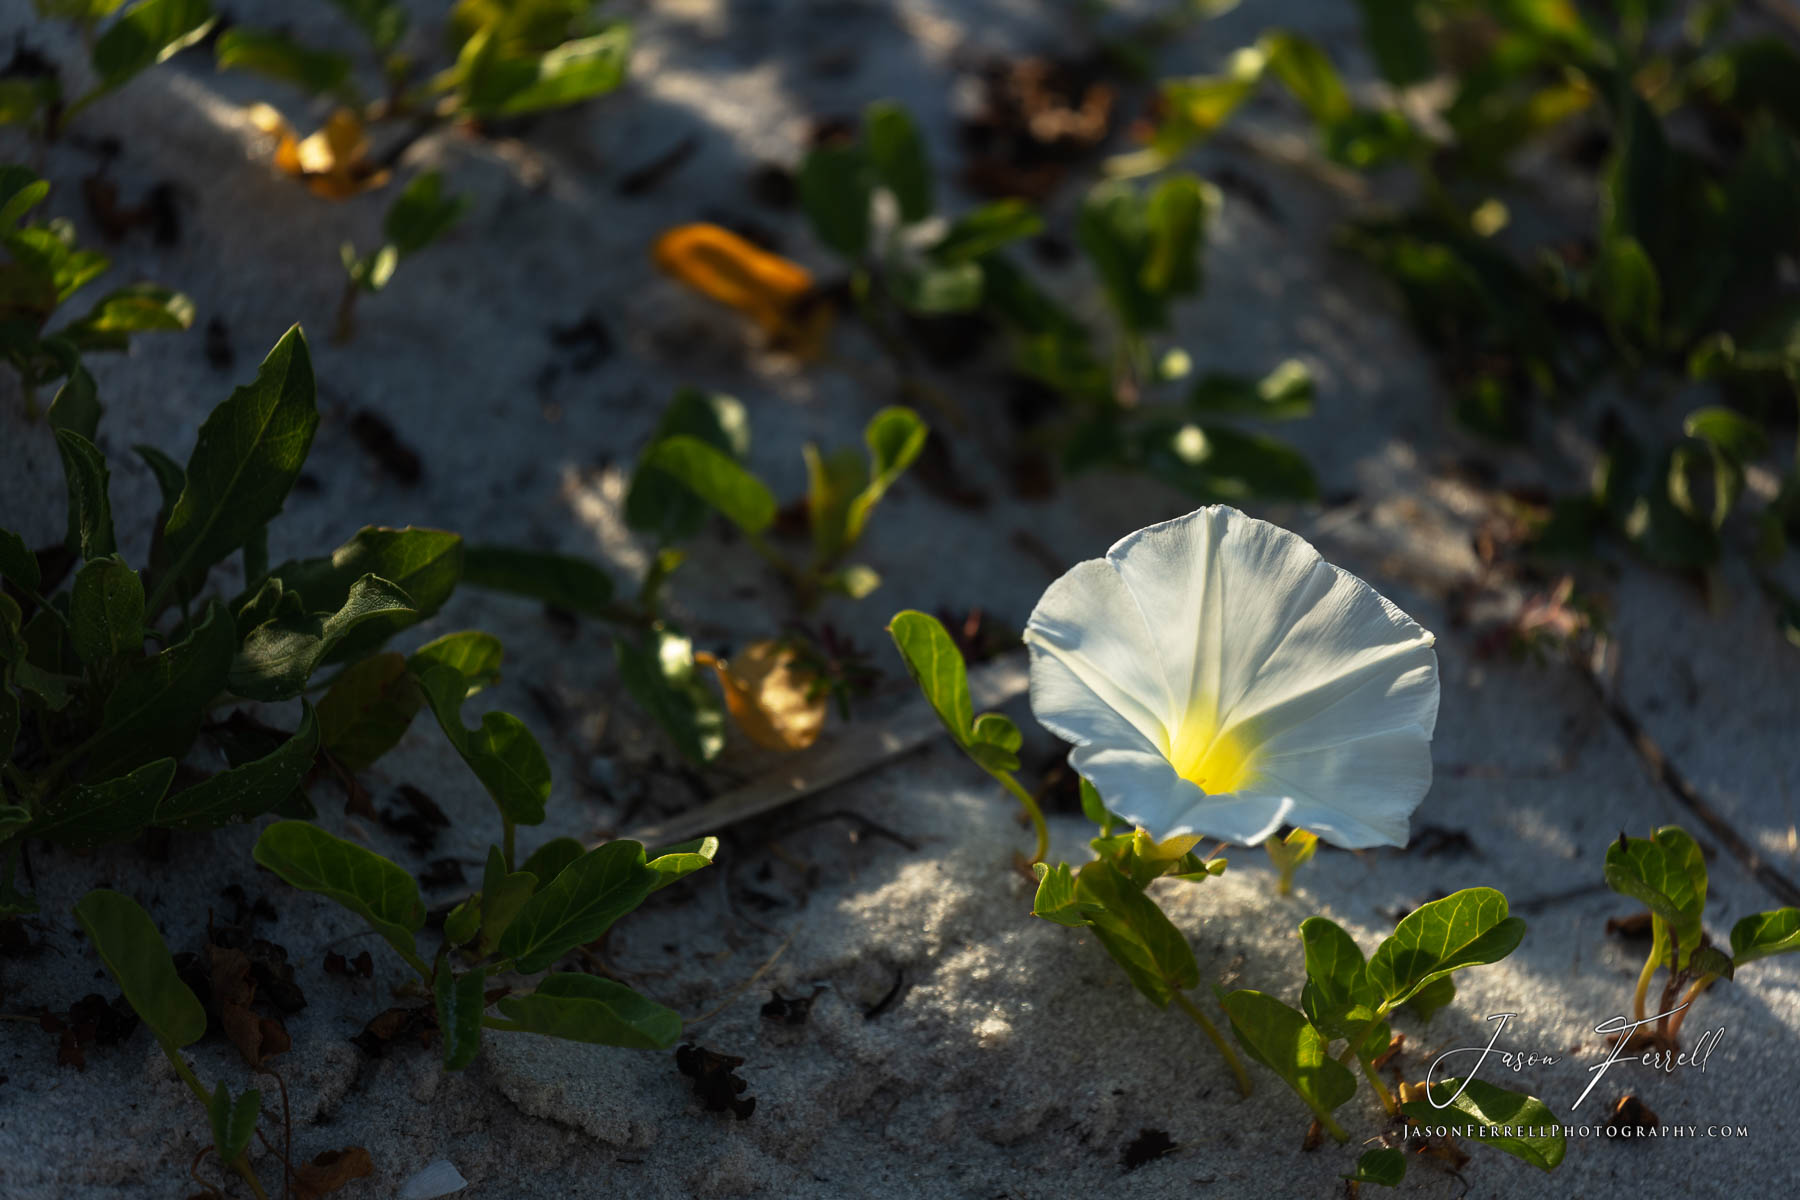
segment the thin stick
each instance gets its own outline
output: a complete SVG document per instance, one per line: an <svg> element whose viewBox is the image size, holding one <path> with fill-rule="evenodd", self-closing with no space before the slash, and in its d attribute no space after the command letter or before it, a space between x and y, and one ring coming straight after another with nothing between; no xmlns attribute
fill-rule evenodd
<svg viewBox="0 0 1800 1200"><path fill-rule="evenodd" d="M748 978L731 990L720 1004L703 1015L684 1021L684 1029L690 1029L707 1021L734 1003L740 994L755 984L774 964L782 955L792 942L793 934L791 933L766 961Z"/></svg>

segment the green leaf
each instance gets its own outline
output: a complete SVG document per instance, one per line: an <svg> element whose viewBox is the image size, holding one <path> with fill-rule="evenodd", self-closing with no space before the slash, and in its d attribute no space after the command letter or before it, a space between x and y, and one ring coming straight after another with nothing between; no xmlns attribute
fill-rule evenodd
<svg viewBox="0 0 1800 1200"><path fill-rule="evenodd" d="M1656 829L1649 839L1623 838L1609 845L1605 859L1604 876L1609 889L1644 903L1656 917L1666 924L1677 944L1676 969L1686 967L1690 953L1699 946L1703 932L1702 917L1707 892L1707 872L1703 855L1692 838L1676 825ZM1659 958L1667 949L1665 937L1658 931Z"/></svg>
<svg viewBox="0 0 1800 1200"><path fill-rule="evenodd" d="M1433 65L1430 43L1420 20L1418 0L1356 0L1362 15L1364 41L1372 54L1384 79L1398 88L1421 82L1430 75Z"/></svg>
<svg viewBox="0 0 1800 1200"><path fill-rule="evenodd" d="M1117 180L1100 184L1087 195L1077 220L1076 239L1098 275L1107 296L1121 323L1131 332L1138 333L1165 328L1168 319L1162 299L1143 285L1143 267L1149 257L1150 235L1143 199L1130 184Z"/></svg>
<svg viewBox="0 0 1800 1200"><path fill-rule="evenodd" d="M680 1039L683 1025L679 1014L644 997L623 984L592 975L563 973L547 975L534 992L523 996L508 996L498 1001L501 1012L531 1032L573 1041L641 1049L667 1049Z"/></svg>
<svg viewBox="0 0 1800 1200"><path fill-rule="evenodd" d="M183 829L215 828L273 810L302 785L315 760L319 744L319 724L312 706L303 701L300 725L284 742L266 755L221 772L193 786L166 796L155 809L154 824Z"/></svg>
<svg viewBox="0 0 1800 1200"><path fill-rule="evenodd" d="M115 89L144 69L165 60L204 37L216 19L207 0L138 0L95 41L92 52L92 64L99 81L96 93Z"/></svg>
<svg viewBox="0 0 1800 1200"><path fill-rule="evenodd" d="M0 232L11 231L30 209L43 201L49 195L50 185L29 168L21 165L9 164L0 167Z"/></svg>
<svg viewBox="0 0 1800 1200"><path fill-rule="evenodd" d="M193 302L186 295L155 284L141 283L116 290L103 297L85 316L63 328L59 333L81 351L123 351L128 347L130 333L186 330L191 326L195 313Z"/></svg>
<svg viewBox="0 0 1800 1200"><path fill-rule="evenodd" d="M32 816L29 810L19 805L7 804L0 804L0 843L26 828L32 823ZM0 702L11 698L9 693L0 690ZM0 746L0 754L5 754L11 747ZM5 738L0 736L0 743L4 743Z"/></svg>
<svg viewBox="0 0 1800 1200"><path fill-rule="evenodd" d="M917 265L895 264L886 278L899 304L911 313L925 315L970 312L981 304L984 276L980 265L971 261L945 265Z"/></svg>
<svg viewBox="0 0 1800 1200"><path fill-rule="evenodd" d="M1506 896L1489 887L1465 889L1417 907L1376 950L1367 965L1369 981L1390 1006L1401 1004L1433 980L1465 967L1499 961L1514 951L1527 929L1524 920L1509 916Z"/></svg>
<svg viewBox="0 0 1800 1200"><path fill-rule="evenodd" d="M1656 268L1642 245L1630 236L1618 235L1603 242L1595 263L1592 284L1598 309L1615 334L1647 349L1656 344L1662 303L1661 289Z"/></svg>
<svg viewBox="0 0 1800 1200"><path fill-rule="evenodd" d="M224 689L237 641L234 624L222 604L212 603L184 640L155 655L132 662L104 703L100 734L90 750L90 770L136 766L152 758L183 753L197 732L203 708Z"/></svg>
<svg viewBox="0 0 1800 1200"><path fill-rule="evenodd" d="M1406 1153L1398 1148L1380 1147L1362 1153L1353 1171L1340 1177L1355 1183L1365 1183L1396 1188L1404 1179L1406 1172Z"/></svg>
<svg viewBox="0 0 1800 1200"><path fill-rule="evenodd" d="M533 875L541 885L547 885L559 875L566 867L586 853L588 849L577 839L565 836L552 839L531 853L520 870Z"/></svg>
<svg viewBox="0 0 1800 1200"><path fill-rule="evenodd" d="M76 903L73 911L130 1005L164 1046L173 1050L189 1045L206 1034L207 1014L190 988L180 979L166 944L151 918L133 899L117 891L96 888Z"/></svg>
<svg viewBox="0 0 1800 1200"><path fill-rule="evenodd" d="M1718 406L1708 406L1694 410L1684 420L1684 432L1709 444L1716 451L1740 464L1754 462L1768 452L1769 438L1762 425L1731 409Z"/></svg>
<svg viewBox="0 0 1800 1200"><path fill-rule="evenodd" d="M517 970L527 974L544 970L572 948L597 940L618 918L635 909L656 885L660 876L646 865L644 846L634 841L613 841L596 848L569 865L527 902L508 926L498 947L502 956L513 960Z"/></svg>
<svg viewBox="0 0 1800 1200"><path fill-rule="evenodd" d="M84 849L134 838L153 822L157 807L175 776L176 762L170 758L159 758L121 776L96 784L81 784L42 804L30 831L34 836Z"/></svg>
<svg viewBox="0 0 1800 1200"><path fill-rule="evenodd" d="M327 557L285 562L270 573L303 597L309 610L331 611L344 607L354 583L366 575L375 575L394 584L411 599L414 613L393 612L368 621L346 636L326 658L332 662L352 661L381 646L394 634L436 613L451 595L462 575L465 554L461 536L447 531L409 526L399 529L367 525Z"/></svg>
<svg viewBox="0 0 1800 1200"><path fill-rule="evenodd" d="M151 470L158 484L164 519L171 512L185 486L185 472L182 466L156 447L144 444L136 444L133 449Z"/></svg>
<svg viewBox="0 0 1800 1200"><path fill-rule="evenodd" d="M1317 498L1317 480L1306 458L1293 447L1272 438L1214 425L1154 421L1143 424L1134 453L1149 474L1199 500L1210 503L1240 503L1252 499L1308 500Z"/></svg>
<svg viewBox="0 0 1800 1200"><path fill-rule="evenodd" d="M876 413L865 428L864 437L870 460L868 483L850 503L845 520L845 546L853 546L860 538L871 511L898 478L922 452L929 434L928 427L914 410L901 406L891 406Z"/></svg>
<svg viewBox="0 0 1800 1200"><path fill-rule="evenodd" d="M1267 67L1301 104L1318 124L1329 128L1354 116L1354 107L1340 77L1322 49L1309 39L1288 32L1276 32L1262 36L1258 44L1266 56Z"/></svg>
<svg viewBox="0 0 1800 1200"><path fill-rule="evenodd" d="M463 96L470 111L483 116L512 116L572 105L613 91L623 81L632 43L631 30L627 25L618 25L595 36L568 41L532 59L475 54L472 60L480 64L471 76Z"/></svg>
<svg viewBox="0 0 1800 1200"><path fill-rule="evenodd" d="M1022 200L1010 199L993 202L966 214L950 224L944 235L928 252L933 260L946 265L975 262L1013 242L1035 236L1043 230L1043 218L1030 204Z"/></svg>
<svg viewBox="0 0 1800 1200"><path fill-rule="evenodd" d="M1731 932L1732 955L1735 965L1740 966L1757 959L1800 950L1800 909L1786 907L1750 915L1738 920Z"/></svg>
<svg viewBox="0 0 1800 1200"><path fill-rule="evenodd" d="M293 886L326 896L359 916L410 961L416 960L415 932L424 926L426 910L413 877L400 866L354 843L336 837L304 821L279 821L264 829L253 850L253 858Z"/></svg>
<svg viewBox="0 0 1800 1200"><path fill-rule="evenodd" d="M253 29L238 25L223 32L215 43L215 59L219 70L243 69L292 84L312 94L341 91L348 80L351 64L348 56L335 52L318 50L304 45L281 33Z"/></svg>
<svg viewBox="0 0 1800 1200"><path fill-rule="evenodd" d="M1302 922L1299 928L1305 951L1306 982L1302 994L1301 1007L1314 1026L1330 1039L1355 1037L1376 1019L1380 999L1369 977L1364 955L1351 936L1337 924L1324 917L1314 916Z"/></svg>
<svg viewBox="0 0 1800 1200"><path fill-rule="evenodd" d="M1140 991L1159 1007L1167 1007L1175 992L1197 986L1199 979L1198 967L1187 940L1155 903L1108 861L1097 859L1086 864L1076 876L1076 898L1100 907L1089 915L1089 922L1102 945Z"/></svg>
<svg viewBox="0 0 1800 1200"><path fill-rule="evenodd" d="M800 204L816 237L828 248L846 259L859 260L867 252L870 235L870 205L874 181L868 156L857 146L825 145L813 149L804 159L796 180Z"/></svg>
<svg viewBox="0 0 1800 1200"><path fill-rule="evenodd" d="M108 490L109 474L105 460L96 446L84 436L70 429L56 429L55 438L64 468L69 497L71 548L78 547L83 558L92 559L112 554L116 548Z"/></svg>
<svg viewBox="0 0 1800 1200"><path fill-rule="evenodd" d="M299 694L330 652L357 627L370 620L396 614L417 615L410 599L398 586L371 574L353 584L342 607L336 613L316 612L299 618L277 618L256 626L244 640L228 676L231 689L239 695L268 702L288 699Z"/></svg>
<svg viewBox="0 0 1800 1200"><path fill-rule="evenodd" d="M400 741L424 701L401 653L385 652L355 662L338 674L320 701L317 710L322 748L346 769L353 771L368 767Z"/></svg>
<svg viewBox="0 0 1800 1200"><path fill-rule="evenodd" d="M689 435L676 435L658 442L645 455L644 464L665 473L734 523L747 534L759 535L772 523L777 506L775 498L763 482L740 465L728 454L700 439Z"/></svg>
<svg viewBox="0 0 1800 1200"><path fill-rule="evenodd" d="M869 165L877 182L895 196L902 222L910 224L925 220L933 213L933 178L924 141L915 123L904 107L892 101L871 103L865 110L864 119Z"/></svg>
<svg viewBox="0 0 1800 1200"><path fill-rule="evenodd" d="M706 503L669 474L647 465L640 459L625 497L624 512L627 525L635 531L654 535L665 543L692 536L701 530L708 512ZM733 397L686 388L679 390L655 430L645 456L660 442L677 434L695 437L741 461L749 452L749 428L744 406Z"/></svg>
<svg viewBox="0 0 1800 1200"><path fill-rule="evenodd" d="M1162 181L1150 192L1145 213L1149 235L1148 256L1140 270L1141 284L1151 294L1161 298L1198 293L1201 285L1201 259L1207 216L1219 201L1211 186L1192 174L1177 174Z"/></svg>
<svg viewBox="0 0 1800 1200"><path fill-rule="evenodd" d="M415 253L437 239L459 220L469 203L466 195L446 196L443 192L443 179L438 171L426 171L415 177L396 199L385 216L383 229L386 240L402 258Z"/></svg>
<svg viewBox="0 0 1800 1200"><path fill-rule="evenodd" d="M479 778L502 814L515 824L534 825L542 823L552 783L549 765L540 745L523 722L510 714L495 711L484 714L480 726L472 730L462 724L460 709L469 689L469 678L451 666L432 665L417 677L420 689L451 744Z"/></svg>
<svg viewBox="0 0 1800 1200"><path fill-rule="evenodd" d="M1457 989L1452 976L1443 976L1421 988L1403 1006L1422 1022L1428 1022L1435 1013L1448 1005L1454 1000Z"/></svg>
<svg viewBox="0 0 1800 1200"><path fill-rule="evenodd" d="M1543 1170L1552 1171L1564 1158L1565 1142L1559 1119L1541 1100L1475 1080L1449 1078L1432 1085L1427 1098L1400 1104L1406 1116L1432 1127L1449 1125L1456 1136L1477 1139ZM1522 1128L1537 1131L1531 1136L1507 1135L1501 1130Z"/></svg>
<svg viewBox="0 0 1800 1200"><path fill-rule="evenodd" d="M1331 1120L1331 1113L1354 1095L1358 1084L1350 1070L1329 1056L1327 1039L1299 1012L1271 996L1252 990L1237 990L1221 998L1235 1038L1251 1057L1274 1071L1323 1122Z"/></svg>
<svg viewBox="0 0 1800 1200"><path fill-rule="evenodd" d="M648 867L659 876L651 890L656 891L675 883L686 876L712 864L720 844L716 837L707 836L662 849L655 857L648 860Z"/></svg>
<svg viewBox="0 0 1800 1200"><path fill-rule="evenodd" d="M508 872L504 857L499 847L490 846L480 896L480 940L476 952L484 956L492 952L519 911L538 888L540 878L528 871Z"/></svg>
<svg viewBox="0 0 1800 1200"><path fill-rule="evenodd" d="M262 1097L257 1089L248 1089L234 1102L224 1082L219 1082L207 1106L214 1142L214 1149L223 1163L234 1163L247 1148L260 1118Z"/></svg>
<svg viewBox="0 0 1800 1200"><path fill-rule="evenodd" d="M187 466L184 490L170 513L164 532L164 544L170 563L164 579L181 579L191 570L208 567L236 549L280 512L284 500L307 455L317 424L313 374L305 339L296 325L269 351L252 384L238 388L206 418ZM312 602L330 604L323 597Z"/></svg>
<svg viewBox="0 0 1800 1200"><path fill-rule="evenodd" d="M40 570L35 555L28 549L20 535L0 527L0 577L22 589L36 590L41 582Z"/></svg>
<svg viewBox="0 0 1800 1200"><path fill-rule="evenodd" d="M1314 410L1315 388L1310 372L1303 362L1291 359L1284 362L1260 380L1219 373L1206 374L1196 382L1189 396L1188 405L1200 414L1243 416L1272 421L1286 421L1310 416Z"/></svg>
<svg viewBox="0 0 1800 1200"><path fill-rule="evenodd" d="M70 618L74 648L84 662L94 665L122 655L140 653L144 637L144 594L139 575L115 555L88 561L77 574L71 590Z"/></svg>
<svg viewBox="0 0 1800 1200"><path fill-rule="evenodd" d="M967 749L973 720L972 704L963 657L950 635L936 618L915 610L906 610L895 615L887 627L912 676L947 729L959 745Z"/></svg>
<svg viewBox="0 0 1800 1200"><path fill-rule="evenodd" d="M591 561L571 556L500 546L467 546L464 551L463 581L474 586L528 597L573 613L603 619L609 616L614 584L608 575Z"/></svg>
<svg viewBox="0 0 1800 1200"><path fill-rule="evenodd" d="M1018 752L1022 744L1022 735L1011 719L1002 714L990 712L978 715L973 724L966 750L977 763L992 772L1010 772L1020 769Z"/></svg>
<svg viewBox="0 0 1800 1200"><path fill-rule="evenodd" d="M434 666L448 666L460 671L467 684L465 699L499 681L503 659L503 648L498 638L480 631L462 631L442 636L418 648L407 660L408 667L417 676Z"/></svg>
<svg viewBox="0 0 1800 1200"><path fill-rule="evenodd" d="M57 391L47 414L48 423L53 430L69 429L92 442L95 438L102 410L98 400L97 386L88 370L77 361L71 366L67 377Z"/></svg>
<svg viewBox="0 0 1800 1200"><path fill-rule="evenodd" d="M329 0L360 28L379 52L385 53L393 48L404 34L408 24L408 13L398 0Z"/></svg>
<svg viewBox="0 0 1800 1200"><path fill-rule="evenodd" d="M646 713L670 736L679 751L693 762L706 763L716 758L724 746L724 714L717 697L696 676L691 641L673 629L657 626L635 642L624 637L614 639L615 664L621 682Z"/></svg>
<svg viewBox="0 0 1800 1200"><path fill-rule="evenodd" d="M472 1062L480 1047L485 997L486 971L478 968L455 976L447 961L440 961L437 967L433 990L439 1029L443 1039L444 1066L448 1070L461 1070Z"/></svg>
<svg viewBox="0 0 1800 1200"><path fill-rule="evenodd" d="M1032 915L1064 926L1081 927L1089 924L1093 915L1104 910L1099 903L1077 899L1075 876L1066 861L1052 865L1040 862L1032 865L1039 882L1034 899Z"/></svg>

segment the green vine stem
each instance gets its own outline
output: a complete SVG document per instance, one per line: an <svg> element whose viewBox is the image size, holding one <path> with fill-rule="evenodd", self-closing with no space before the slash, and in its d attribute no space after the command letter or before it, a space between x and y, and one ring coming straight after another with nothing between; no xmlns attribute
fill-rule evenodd
<svg viewBox="0 0 1800 1200"><path fill-rule="evenodd" d="M989 772L1019 801L1033 825L1036 841L1034 856L1027 865L1031 865L1045 860L1049 851L1049 836L1046 822L1041 808L1035 799L1009 772ZM1214 1038L1218 1042L1218 1035L1208 1027ZM1206 1019L1201 1015L1200 1019L1203 1023Z"/></svg>
<svg viewBox="0 0 1800 1200"><path fill-rule="evenodd" d="M1655 920L1653 919L1652 948L1640 973L1634 993L1634 1019L1638 1022L1643 1022L1646 1018L1645 1008L1648 991L1655 971L1658 964L1655 940Z"/></svg>
<svg viewBox="0 0 1800 1200"><path fill-rule="evenodd" d="M159 1042L164 1054L181 1078L198 1100L205 1111L210 1109L211 1098L192 1070L178 1052L166 1042ZM237 1160L225 1164L245 1182L257 1200L269 1200L267 1193L261 1185L245 1156L241 1155Z"/></svg>
<svg viewBox="0 0 1800 1200"><path fill-rule="evenodd" d="M1237 1088L1241 1096L1248 1097L1252 1091L1251 1082L1239 1057L1223 1037L1220 1031L1201 1009L1182 992L1178 990L1173 993L1173 999L1203 1031L1213 1043L1225 1060L1234 1077ZM1325 1116L1324 1121L1336 1140L1344 1141L1347 1135Z"/></svg>
<svg viewBox="0 0 1800 1200"><path fill-rule="evenodd" d="M1682 1007L1670 1019L1664 1036L1671 1046L1675 1045L1681 1027L1695 1000L1721 976L1707 972L1696 981L1682 998Z"/></svg>

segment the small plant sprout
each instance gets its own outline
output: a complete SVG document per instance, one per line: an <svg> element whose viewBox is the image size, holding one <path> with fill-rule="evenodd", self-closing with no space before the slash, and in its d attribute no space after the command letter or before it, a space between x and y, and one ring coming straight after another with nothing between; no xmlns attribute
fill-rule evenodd
<svg viewBox="0 0 1800 1200"><path fill-rule="evenodd" d="M1235 1037L1248 1054L1280 1077L1311 1110L1320 1127L1341 1143L1349 1137L1332 1114L1356 1093L1358 1069L1391 1116L1403 1115L1430 1126L1449 1125L1458 1135L1483 1141L1547 1171L1564 1157L1564 1140L1554 1115L1540 1100L1471 1078L1434 1081L1431 1091L1403 1084L1397 1099L1377 1070L1395 1040L1388 1021L1402 1010L1423 1021L1455 998L1454 972L1504 959L1520 944L1526 923L1509 915L1506 898L1494 889L1477 886L1420 906L1407 915L1368 959L1345 929L1324 917L1312 916L1299 925L1307 972L1298 1009L1260 991L1242 989L1220 996ZM1367 1182L1391 1183L1391 1161L1364 1156L1357 1171L1369 1167Z"/></svg>
<svg viewBox="0 0 1800 1200"><path fill-rule="evenodd" d="M1074 746L1069 764L1093 784L1107 807L1160 843L1208 837L1249 845L1263 842L1289 823L1346 849L1407 843L1409 817L1431 785L1430 743L1440 695L1433 637L1363 581L1328 563L1300 536L1227 507L1213 506L1126 536L1102 558L1077 565L1045 591L1023 635L1032 659L1031 700L1038 721Z"/></svg>
<svg viewBox="0 0 1800 1200"><path fill-rule="evenodd" d="M73 222L59 218L42 223L22 224L25 215L47 197L50 185L25 166L0 166L0 235L7 257L0 270L7 301L0 322L0 355L18 373L27 416L36 418L38 388L61 379L53 404L53 424L82 428L97 419L99 410L93 380L81 363L81 355L95 351L128 350L130 334L187 329L194 319L194 306L186 295L147 282L108 292L84 315L47 331L66 301L109 268L107 257L76 245Z"/></svg>
<svg viewBox="0 0 1800 1200"><path fill-rule="evenodd" d="M352 243L341 246L341 258L348 278L339 304L334 331L334 340L347 343L354 335L354 307L360 292L378 293L387 286L400 262L438 239L459 220L469 201L465 195L445 196L441 174L429 170L417 176L396 199L386 215L383 226L384 242L377 250L359 255Z"/></svg>
<svg viewBox="0 0 1800 1200"><path fill-rule="evenodd" d="M1729 955L1713 945L1701 922L1709 884L1703 855L1697 843L1679 826L1664 826L1642 840L1622 835L1606 849L1604 874L1608 888L1647 906L1652 932L1651 946L1633 994L1633 1037L1670 1050L1679 1049L1679 1030L1700 995L1719 979L1733 980L1737 969L1758 959L1800 950L1800 910L1789 907L1748 915L1732 926ZM1648 1023L1648 993L1659 968L1667 975L1655 1012L1658 1018L1653 1029Z"/></svg>

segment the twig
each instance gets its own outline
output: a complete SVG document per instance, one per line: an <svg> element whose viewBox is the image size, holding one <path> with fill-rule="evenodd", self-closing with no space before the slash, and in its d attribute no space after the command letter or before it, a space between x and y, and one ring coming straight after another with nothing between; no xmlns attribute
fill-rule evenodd
<svg viewBox="0 0 1800 1200"><path fill-rule="evenodd" d="M774 964L782 955L792 942L793 935L791 932L786 938L752 975L733 988L716 1007L702 1015L683 1022L684 1030L691 1029L709 1020L728 1007L746 990L755 984Z"/></svg>

